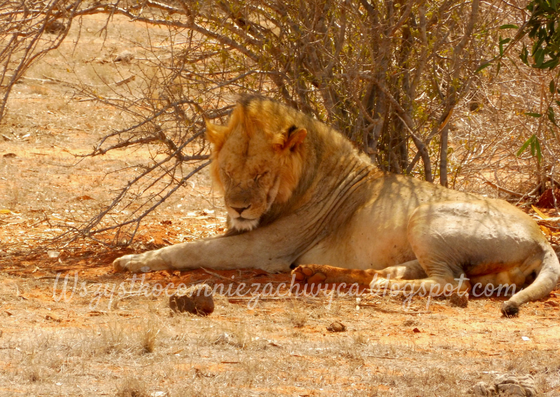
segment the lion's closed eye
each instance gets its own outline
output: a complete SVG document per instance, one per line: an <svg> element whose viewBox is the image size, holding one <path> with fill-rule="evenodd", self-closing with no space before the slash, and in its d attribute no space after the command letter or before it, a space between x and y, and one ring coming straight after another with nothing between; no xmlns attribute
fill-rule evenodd
<svg viewBox="0 0 560 397"><path fill-rule="evenodd" d="M231 173L223 168L221 168L219 174L221 180L224 185L230 185L232 182L232 177Z"/></svg>
<svg viewBox="0 0 560 397"><path fill-rule="evenodd" d="M269 174L269 173L270 172L267 171L263 172L259 174L257 174L254 178L254 182L259 182L260 179L265 176Z"/></svg>

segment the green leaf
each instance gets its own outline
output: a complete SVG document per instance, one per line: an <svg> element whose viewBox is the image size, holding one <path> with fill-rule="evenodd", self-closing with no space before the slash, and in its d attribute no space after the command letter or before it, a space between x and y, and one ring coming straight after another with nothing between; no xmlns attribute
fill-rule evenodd
<svg viewBox="0 0 560 397"><path fill-rule="evenodd" d="M511 39L502 39L500 35L499 40L499 49L500 57L503 57L504 53L504 50L503 45L509 41Z"/></svg>
<svg viewBox="0 0 560 397"><path fill-rule="evenodd" d="M551 94L554 94L555 92L555 81L553 80L551 80L549 86L549 90Z"/></svg>
<svg viewBox="0 0 560 397"><path fill-rule="evenodd" d="M542 117L542 114L538 113L526 112L525 115L526 115L537 118Z"/></svg>
<svg viewBox="0 0 560 397"><path fill-rule="evenodd" d="M528 51L526 47L527 46L523 46L523 48L520 55L521 60L527 65L528 65Z"/></svg>
<svg viewBox="0 0 560 397"><path fill-rule="evenodd" d="M558 126L555 120L555 115L554 111L552 107L548 107L547 114L548 119L556 126L558 127Z"/></svg>
<svg viewBox="0 0 560 397"><path fill-rule="evenodd" d="M486 68L491 65L491 62L490 61L486 61L486 62L482 64L476 69L475 73L477 73L482 70Z"/></svg>
<svg viewBox="0 0 560 397"><path fill-rule="evenodd" d="M518 150L516 154L518 157L522 155L525 150L530 146L531 154L534 158L535 156L540 164L542 157L542 153L540 143L538 139L534 133L528 140L524 142L520 149Z"/></svg>
<svg viewBox="0 0 560 397"><path fill-rule="evenodd" d="M539 35L537 40L533 43L531 55L534 57L536 53L540 48L541 50L541 44L543 43L544 39L544 37L540 37L540 35Z"/></svg>
<svg viewBox="0 0 560 397"><path fill-rule="evenodd" d="M525 142L524 142L520 149L516 152L516 156L520 157L530 144L531 145L533 138L534 140L535 135L533 135Z"/></svg>
<svg viewBox="0 0 560 397"><path fill-rule="evenodd" d="M532 142L531 147L532 155L537 158L538 163L540 163L542 159L542 155L540 143L538 139L535 135L533 135L534 137L533 144Z"/></svg>
<svg viewBox="0 0 560 397"><path fill-rule="evenodd" d="M538 48L534 55L535 65L535 67L540 69L543 68L544 57L545 55L544 51L542 48Z"/></svg>
<svg viewBox="0 0 560 397"><path fill-rule="evenodd" d="M499 29L518 29L520 28L516 25L512 24L506 24L501 26L500 25Z"/></svg>
<svg viewBox="0 0 560 397"><path fill-rule="evenodd" d="M546 68L550 69L550 70L555 68L558 64L560 60L559 58L554 58L542 64L540 68L542 69L546 69Z"/></svg>

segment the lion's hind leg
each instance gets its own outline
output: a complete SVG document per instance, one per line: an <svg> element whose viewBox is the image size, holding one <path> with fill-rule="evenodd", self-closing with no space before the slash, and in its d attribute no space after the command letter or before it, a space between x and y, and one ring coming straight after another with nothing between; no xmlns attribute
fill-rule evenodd
<svg viewBox="0 0 560 397"><path fill-rule="evenodd" d="M400 265L387 268L378 272L379 277L373 279L370 286L373 291L382 289L385 291L390 290L394 293L399 292L424 296L450 296L457 293L468 292L471 286L465 274L464 264L471 261L469 249L465 249L470 235L477 235L471 228L478 223L471 221L473 206L468 203L441 202L422 205L416 209L409 221L407 236L412 249L417 259Z"/></svg>
<svg viewBox="0 0 560 397"><path fill-rule="evenodd" d="M477 283L489 285L498 289L514 285L523 286L528 277L534 273L539 274L534 282L505 302L501 312L506 316L515 316L521 304L547 296L556 284L560 271L558 259L532 219L514 207L498 201L488 200L482 201L424 203L416 209L409 220L407 235L411 248L428 277L411 284L416 288L437 290L437 286L453 285L462 274L472 279L473 293Z"/></svg>

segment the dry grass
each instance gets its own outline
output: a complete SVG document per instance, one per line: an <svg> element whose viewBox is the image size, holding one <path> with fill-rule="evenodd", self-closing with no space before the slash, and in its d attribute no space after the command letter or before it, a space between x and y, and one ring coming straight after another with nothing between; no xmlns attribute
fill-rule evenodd
<svg viewBox="0 0 560 397"><path fill-rule="evenodd" d="M3 320L4 335L0 340L0 384L12 395L30 395L40 390L47 395L113 395L124 396L167 395L173 396L198 395L273 395L410 396L423 395L462 396L479 380L490 381L500 374L533 374L541 391L552 396L559 389L560 361L556 351L560 341L559 312L555 311L537 322L526 310L526 316L516 320L499 318L496 301L493 315L488 313L486 301L475 301L466 309L451 308L443 302L430 314L412 316L403 311L398 299L384 302L383 308L394 310L396 314L384 314L368 309L356 310L354 301L340 298L338 315L324 309L326 302L304 303L308 311L305 324L295 323L291 314L295 302L261 303L259 309L249 310L244 304L227 304L225 299L212 316L205 318L184 314L171 314L162 298L149 315L145 309L152 304L152 298L137 298L130 307L92 316L85 305L58 306L53 314L71 310L68 326L41 326L39 332L28 326L18 328L18 324L28 324L32 319L26 319L25 302L13 303L9 309L12 315ZM349 330L335 335L326 331L327 325L340 318ZM531 335L530 347L519 336Z"/></svg>
<svg viewBox="0 0 560 397"><path fill-rule="evenodd" d="M302 328L307 323L309 315L308 309L302 302L297 300L294 300L289 302L288 308L290 309L286 312L288 319L292 325L296 328Z"/></svg>
<svg viewBox="0 0 560 397"><path fill-rule="evenodd" d="M155 351L158 337L160 330L153 320L148 320L140 326L139 332L137 331L139 339L141 350L144 353L152 353Z"/></svg>
<svg viewBox="0 0 560 397"><path fill-rule="evenodd" d="M0 368L0 395L138 395L194 396L203 395L245 396L249 395L280 396L306 395L327 396L462 396L479 381L491 382L501 374L533 375L543 395L556 396L560 390L560 359L556 353L560 344L560 308L540 302L527 305L518 319L504 319L499 316L500 300L472 300L466 309L455 308L445 301L432 302L428 309L426 299L414 299L409 312L403 309L401 299L388 297L365 300L370 305L357 308L355 298L339 296L331 304L325 299L297 299L262 301L252 310L244 302L230 303L225 296L216 295L216 312L207 317L173 313L167 306L167 297L136 296L123 299L119 305L107 305L109 297L102 299L94 311L89 307L93 296L75 296L67 301L52 301L53 279L24 279L7 276L0 284L1 307ZM108 262L99 272L99 277L84 276L91 284L120 283L124 276L108 276ZM341 321L347 326L347 332L333 333L325 329L334 321Z"/></svg>

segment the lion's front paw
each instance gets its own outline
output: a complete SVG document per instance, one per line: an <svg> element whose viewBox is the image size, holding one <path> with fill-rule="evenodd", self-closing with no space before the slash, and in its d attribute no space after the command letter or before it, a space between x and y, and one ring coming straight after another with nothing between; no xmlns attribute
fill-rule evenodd
<svg viewBox="0 0 560 397"><path fill-rule="evenodd" d="M124 272L129 271L135 273L143 272L147 272L151 270L149 266L142 260L141 255L125 255L125 256L118 258L113 261L113 267L115 271L120 272Z"/></svg>
<svg viewBox="0 0 560 397"><path fill-rule="evenodd" d="M114 260L112 264L113 265L113 269L117 272L123 272L127 271L126 262L127 264L126 256L122 256L124 257L120 257Z"/></svg>
<svg viewBox="0 0 560 397"><path fill-rule="evenodd" d="M296 281L305 284L319 284L324 283L327 278L327 276L324 271L324 267L320 265L300 265L292 271L292 275L294 275Z"/></svg>
<svg viewBox="0 0 560 397"><path fill-rule="evenodd" d="M157 252L158 251L152 251L141 254L136 254L126 255L116 259L113 262L113 267L116 272L124 272L129 271L135 273L146 272L169 269L172 267L165 262Z"/></svg>

